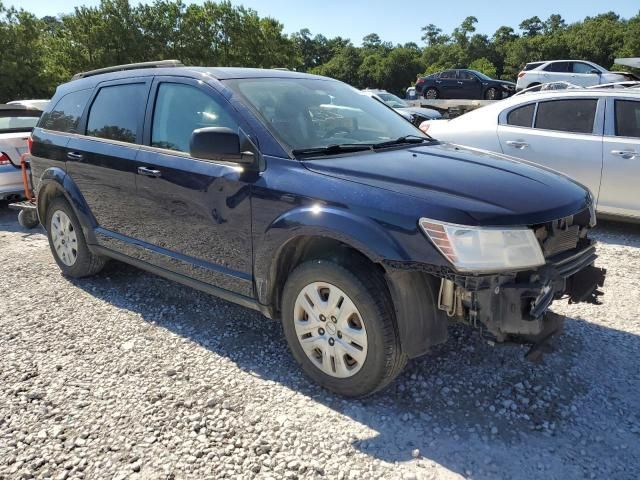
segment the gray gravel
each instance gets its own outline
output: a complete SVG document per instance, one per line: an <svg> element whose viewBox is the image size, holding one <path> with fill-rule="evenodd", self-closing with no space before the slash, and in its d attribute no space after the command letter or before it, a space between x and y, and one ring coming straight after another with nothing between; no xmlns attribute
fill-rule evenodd
<svg viewBox="0 0 640 480"><path fill-rule="evenodd" d="M599 264L609 269L603 306L558 304L554 309L569 316L565 335L556 341L557 350L537 366L524 361L522 347L491 347L465 328L454 328L449 342L411 364L388 390L361 402L338 399L309 382L298 370L288 352L280 325L255 313L115 262L97 277L73 282L61 276L41 230L25 231L15 222L15 214L0 204L0 479L27 478L147 479L164 478L338 478L441 479L460 478L637 479L640 475L640 227L606 223L595 234L601 240Z"/></svg>

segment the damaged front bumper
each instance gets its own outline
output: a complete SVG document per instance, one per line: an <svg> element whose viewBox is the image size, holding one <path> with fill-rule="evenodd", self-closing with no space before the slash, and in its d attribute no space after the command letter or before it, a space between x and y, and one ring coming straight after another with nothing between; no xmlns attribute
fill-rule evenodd
<svg viewBox="0 0 640 480"><path fill-rule="evenodd" d="M562 327L562 320L547 310L555 299L568 298L570 303L585 302L597 304L606 274L605 270L594 266L596 255L594 243L589 241L582 244L582 248L565 252L548 259L546 265L534 271L478 276L454 275L442 279L438 307L446 312L452 320L463 322L479 329L487 340L497 342L539 343L560 331Z"/></svg>

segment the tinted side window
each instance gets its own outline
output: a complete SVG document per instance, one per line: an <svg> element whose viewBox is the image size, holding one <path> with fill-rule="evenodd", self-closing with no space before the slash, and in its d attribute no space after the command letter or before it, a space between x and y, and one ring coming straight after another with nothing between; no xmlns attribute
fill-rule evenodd
<svg viewBox="0 0 640 480"><path fill-rule="evenodd" d="M545 67L544 70L550 72L559 72L564 73L569 72L569 68L570 64L569 62L553 62Z"/></svg>
<svg viewBox="0 0 640 480"><path fill-rule="evenodd" d="M592 133L596 111L597 103L597 99L569 99L565 100L558 100L543 102L539 103L535 123L535 128L563 131L575 133Z"/></svg>
<svg viewBox="0 0 640 480"><path fill-rule="evenodd" d="M475 78L475 76L469 72L464 71L460 71L459 74L460 79L463 80L474 80Z"/></svg>
<svg viewBox="0 0 640 480"><path fill-rule="evenodd" d="M635 101L615 100L615 126L616 136L640 138L640 102Z"/></svg>
<svg viewBox="0 0 640 480"><path fill-rule="evenodd" d="M135 143L137 137L139 120L143 114L146 102L146 85L142 83L112 86L101 88L92 105L89 114L87 128L87 135L126 142Z"/></svg>
<svg viewBox="0 0 640 480"><path fill-rule="evenodd" d="M439 78L442 79L455 79L456 77L456 71L454 70L450 70L452 71L446 71L441 73Z"/></svg>
<svg viewBox="0 0 640 480"><path fill-rule="evenodd" d="M44 113L38 125L41 128L63 132L72 133L80 133L78 130L78 125L84 109L92 91L91 89L87 89L69 93L61 98L50 112Z"/></svg>
<svg viewBox="0 0 640 480"><path fill-rule="evenodd" d="M532 70L537 67L543 64L541 63L543 62L536 62L532 63L529 63L525 65L524 70L527 71Z"/></svg>
<svg viewBox="0 0 640 480"><path fill-rule="evenodd" d="M191 134L196 129L208 127L227 127L236 130L238 126L221 105L209 95L195 87L183 84L161 83L158 88L152 125L151 145L156 147L188 152Z"/></svg>
<svg viewBox="0 0 640 480"><path fill-rule="evenodd" d="M533 117L535 108L535 104L527 104L529 105L522 106L515 109L510 112L507 117L507 122L509 125L525 127L531 127L533 122Z"/></svg>

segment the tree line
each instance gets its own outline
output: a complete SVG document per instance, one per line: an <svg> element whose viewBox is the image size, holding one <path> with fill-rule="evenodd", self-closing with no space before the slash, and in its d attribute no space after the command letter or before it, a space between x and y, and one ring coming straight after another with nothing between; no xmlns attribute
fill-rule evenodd
<svg viewBox="0 0 640 480"><path fill-rule="evenodd" d="M22 98L46 98L52 95L57 85L66 81L75 73L111 65L165 59L178 59L189 65L261 67L283 67L337 78L359 88L374 87L400 93L415 81L417 75L449 68L474 68L494 77L513 80L525 63L538 60L566 58L590 60L610 68L616 57L640 56L640 13L626 20L612 11L569 24L557 13L544 21L536 16L523 20L517 28L502 25L492 36L476 33L477 19L470 15L449 34L429 23L415 34L419 41L395 45L382 39L375 32L365 36L358 47L351 39L340 37L328 38L321 34L312 34L307 28L288 35L284 33L282 23L270 17L260 17L256 11L224 1L205 1L202 5L186 4L179 0L157 0L153 3L133 5L127 0L104 0L96 7L77 6L73 13L39 18L28 11L0 5L0 102Z"/></svg>

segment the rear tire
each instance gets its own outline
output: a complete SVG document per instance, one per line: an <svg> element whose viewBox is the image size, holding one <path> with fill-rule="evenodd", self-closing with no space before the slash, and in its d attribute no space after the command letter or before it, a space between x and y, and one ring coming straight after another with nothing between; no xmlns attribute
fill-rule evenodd
<svg viewBox="0 0 640 480"><path fill-rule="evenodd" d="M406 357L401 350L391 298L383 278L367 266L358 264L347 267L332 260L311 260L300 265L291 273L285 284L282 303L283 329L294 358L309 377L328 390L347 397L362 397L383 389L399 374L406 362Z"/></svg>
<svg viewBox="0 0 640 480"><path fill-rule="evenodd" d="M437 89L432 87L431 87L426 90L425 91L423 97L428 100L434 100L439 98L439 93Z"/></svg>
<svg viewBox="0 0 640 480"><path fill-rule="evenodd" d="M56 262L65 276L80 278L96 274L103 268L107 261L104 257L93 254L88 247L78 219L67 200L61 197L56 197L48 207L46 213L46 227L50 248Z"/></svg>

